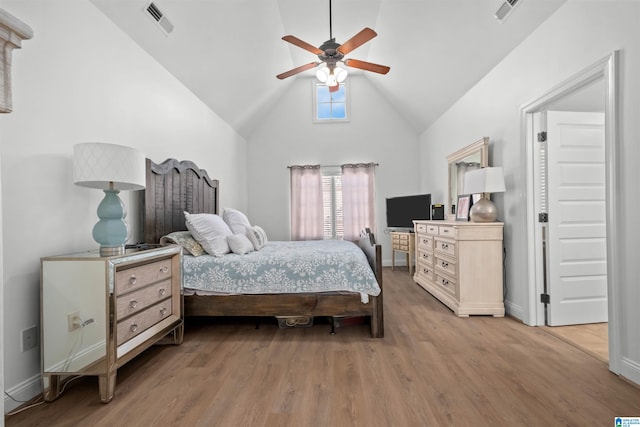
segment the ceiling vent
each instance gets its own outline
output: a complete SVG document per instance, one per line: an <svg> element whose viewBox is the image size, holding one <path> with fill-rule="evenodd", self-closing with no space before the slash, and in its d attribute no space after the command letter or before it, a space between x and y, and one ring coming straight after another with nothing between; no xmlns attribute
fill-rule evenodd
<svg viewBox="0 0 640 427"><path fill-rule="evenodd" d="M520 3L520 0L505 0L498 9L495 14L495 18L500 22L504 22L509 15L516 6L516 5Z"/></svg>
<svg viewBox="0 0 640 427"><path fill-rule="evenodd" d="M164 14L158 7L154 2L150 2L145 9L146 12L150 17L159 27L163 32L167 35L173 31L174 27Z"/></svg>

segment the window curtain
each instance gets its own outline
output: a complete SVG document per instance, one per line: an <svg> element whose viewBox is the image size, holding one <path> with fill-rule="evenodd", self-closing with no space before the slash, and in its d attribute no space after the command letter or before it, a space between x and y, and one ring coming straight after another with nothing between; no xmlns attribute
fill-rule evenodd
<svg viewBox="0 0 640 427"><path fill-rule="evenodd" d="M365 164L346 164L341 166L342 172L343 214L344 236L344 240L354 241L358 241L361 230L368 227L375 231L375 220L374 216L375 208L375 163L369 163Z"/></svg>
<svg viewBox="0 0 640 427"><path fill-rule="evenodd" d="M320 165L309 165L299 166L290 166L291 196L291 240L319 240L323 239L323 207L322 184L322 177Z"/></svg>

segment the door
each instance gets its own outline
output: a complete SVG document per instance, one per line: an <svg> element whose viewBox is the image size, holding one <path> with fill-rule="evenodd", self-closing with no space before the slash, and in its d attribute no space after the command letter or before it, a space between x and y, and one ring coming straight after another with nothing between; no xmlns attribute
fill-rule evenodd
<svg viewBox="0 0 640 427"><path fill-rule="evenodd" d="M547 309L547 324L552 326L607 322L607 282L606 237L605 152L604 113L594 113L549 111L546 118L547 128L547 181L548 210L547 263L547 291L549 295L549 305Z"/></svg>

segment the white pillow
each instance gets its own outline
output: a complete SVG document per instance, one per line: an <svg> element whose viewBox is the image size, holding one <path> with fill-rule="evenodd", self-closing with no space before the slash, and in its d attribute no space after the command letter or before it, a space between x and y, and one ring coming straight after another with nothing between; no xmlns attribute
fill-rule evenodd
<svg viewBox="0 0 640 427"><path fill-rule="evenodd" d="M253 245L256 251L261 249L267 242L266 234L262 228L258 226L248 226L247 229L247 233L246 235L250 241Z"/></svg>
<svg viewBox="0 0 640 427"><path fill-rule="evenodd" d="M235 209L229 208L224 208L222 217L234 234L246 234L246 228L251 226L251 225L246 215L242 212Z"/></svg>
<svg viewBox="0 0 640 427"><path fill-rule="evenodd" d="M235 234L234 235L228 236L227 239L230 248L233 253L241 255L254 251L254 247L252 243L245 234Z"/></svg>
<svg viewBox="0 0 640 427"><path fill-rule="evenodd" d="M190 214L184 211L186 226L198 243L200 243L204 250L211 255L220 256L230 252L230 249L227 241L227 237L233 234L231 230L220 216L213 214Z"/></svg>

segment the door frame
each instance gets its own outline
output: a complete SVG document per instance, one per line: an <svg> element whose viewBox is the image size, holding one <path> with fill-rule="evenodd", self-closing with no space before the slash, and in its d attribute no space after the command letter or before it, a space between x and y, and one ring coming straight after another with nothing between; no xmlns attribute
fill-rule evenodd
<svg viewBox="0 0 640 427"><path fill-rule="evenodd" d="M600 79L604 79L605 93L605 172L606 177L605 190L607 203L606 210L607 259L608 305L609 321L608 325L609 369L616 374L620 373L620 334L621 328L619 279L621 275L619 255L622 251L617 224L621 223L619 216L617 189L620 185L617 171L619 138L618 121L619 114L618 95L618 63L620 54L617 50L576 74L520 109L521 123L521 140L525 142L524 158L527 201L527 249L528 317L524 322L531 326L545 325L544 304L540 302L539 296L544 288L542 265L541 230L537 225L537 216L535 198L536 190L534 124L533 116L560 99Z"/></svg>

